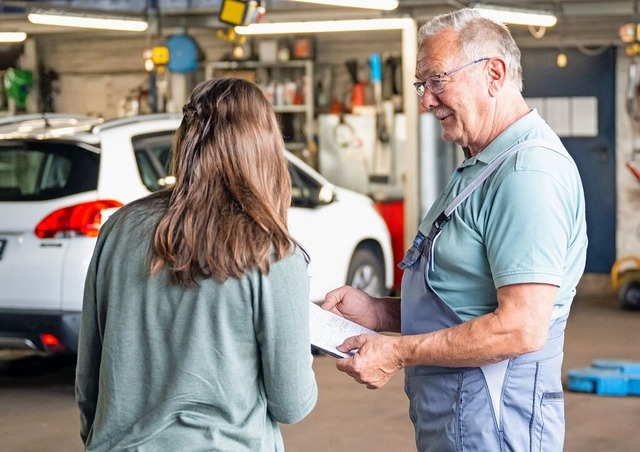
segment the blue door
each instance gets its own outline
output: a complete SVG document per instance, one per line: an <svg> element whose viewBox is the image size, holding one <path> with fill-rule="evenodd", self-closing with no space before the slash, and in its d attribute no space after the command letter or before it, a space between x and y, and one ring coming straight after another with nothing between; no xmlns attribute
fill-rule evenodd
<svg viewBox="0 0 640 452"><path fill-rule="evenodd" d="M616 197L615 182L615 75L616 53L615 48L611 47L599 53L591 52L587 55L575 49L567 49L568 65L564 68L557 67L556 62L557 49L523 49L522 61L524 78L524 88L523 93L525 97L559 97L592 96L597 98L598 132L597 137L561 137L564 144L574 159L580 171L585 191L587 226L589 245L587 255L586 272L601 273L608 273L615 260Z"/></svg>

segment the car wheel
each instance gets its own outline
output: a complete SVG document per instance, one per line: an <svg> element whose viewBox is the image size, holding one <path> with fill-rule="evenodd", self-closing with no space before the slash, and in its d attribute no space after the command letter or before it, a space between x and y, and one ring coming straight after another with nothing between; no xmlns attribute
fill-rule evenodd
<svg viewBox="0 0 640 452"><path fill-rule="evenodd" d="M355 251L350 264L347 277L347 285L362 290L372 296L378 297L386 295L384 272L383 264L379 256L374 252L369 249L361 248Z"/></svg>

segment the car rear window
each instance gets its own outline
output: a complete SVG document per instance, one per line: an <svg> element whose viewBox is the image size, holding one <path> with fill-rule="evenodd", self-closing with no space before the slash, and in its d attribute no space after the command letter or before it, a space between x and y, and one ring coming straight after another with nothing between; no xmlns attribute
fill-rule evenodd
<svg viewBox="0 0 640 452"><path fill-rule="evenodd" d="M22 141L13 140L0 142L0 201L33 201L48 200L93 190L97 189L99 165L99 155L93 151L74 144L43 141Z"/></svg>

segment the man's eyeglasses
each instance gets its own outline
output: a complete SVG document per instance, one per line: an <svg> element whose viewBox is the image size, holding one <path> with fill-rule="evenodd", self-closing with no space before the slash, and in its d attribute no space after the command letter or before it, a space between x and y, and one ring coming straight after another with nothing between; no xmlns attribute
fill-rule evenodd
<svg viewBox="0 0 640 452"><path fill-rule="evenodd" d="M413 85L419 97L423 97L427 89L435 95L439 95L444 91L446 84L449 80L448 76L463 69L480 62L486 61L492 59L489 57L484 57L471 62L451 70L438 74L432 76L423 81L414 82Z"/></svg>

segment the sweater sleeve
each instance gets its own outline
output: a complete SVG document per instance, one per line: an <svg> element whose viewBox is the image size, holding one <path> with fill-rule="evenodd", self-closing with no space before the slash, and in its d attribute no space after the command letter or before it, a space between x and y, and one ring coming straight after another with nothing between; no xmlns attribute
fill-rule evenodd
<svg viewBox="0 0 640 452"><path fill-rule="evenodd" d="M312 367L309 330L309 284L306 263L300 254L296 253L272 264L269 274L260 276L261 283L257 294L258 302L256 308L256 330L260 347L267 403L269 412L278 422L289 424L297 422L304 418L314 408L317 398L317 386Z"/></svg>
<svg viewBox="0 0 640 452"><path fill-rule="evenodd" d="M101 229L88 270L85 281L82 312L80 325L77 360L75 386L76 402L80 412L80 433L82 441L86 444L92 428L96 412L99 387L99 373L102 347L101 330L98 317L97 282L96 282L101 252L104 246L105 239L114 222L109 220Z"/></svg>

